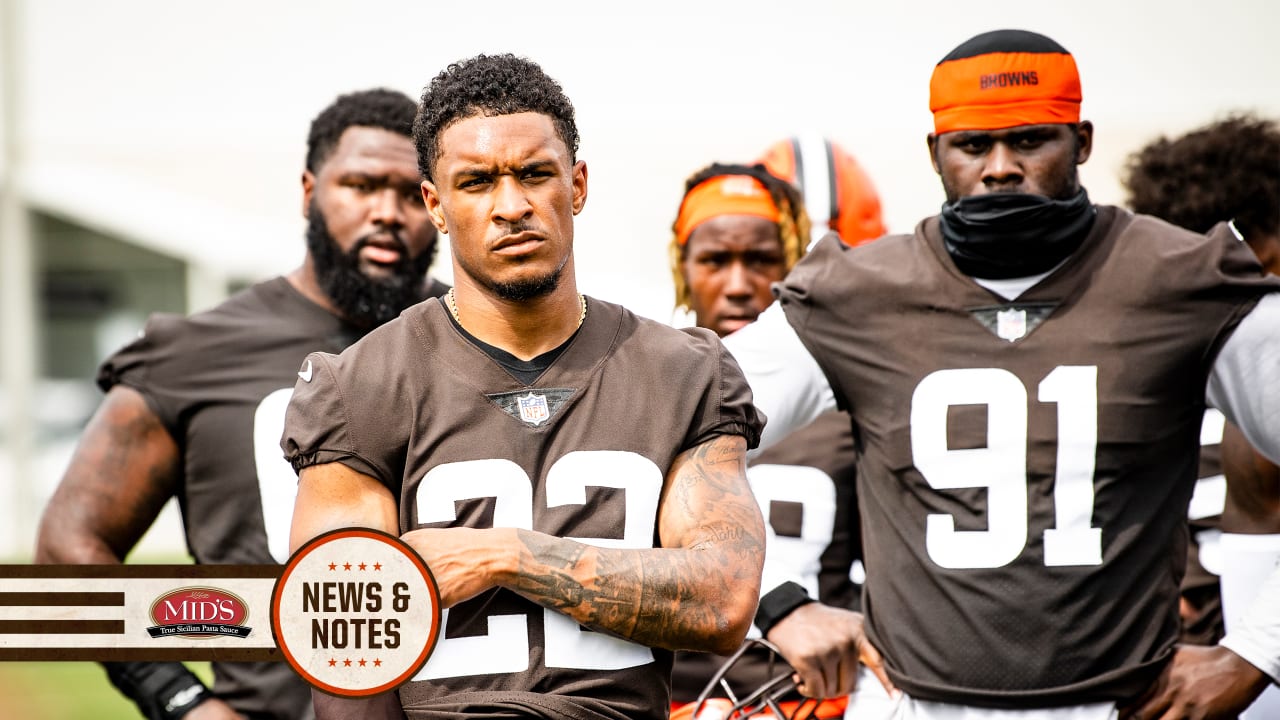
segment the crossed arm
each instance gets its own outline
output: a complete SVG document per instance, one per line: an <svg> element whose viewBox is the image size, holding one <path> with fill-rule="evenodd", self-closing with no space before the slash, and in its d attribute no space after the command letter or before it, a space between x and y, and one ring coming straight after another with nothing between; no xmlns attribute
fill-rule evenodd
<svg viewBox="0 0 1280 720"><path fill-rule="evenodd" d="M543 606L563 612L585 626L655 647L701 649L727 653L739 647L750 625L758 595L764 552L763 521L745 476L745 440L736 436L718 436L679 455L668 472L659 507L659 549L603 549L529 530L456 528L414 530L402 536L430 566L446 608L494 587L506 587ZM302 469L290 537L291 550L326 531L357 525L398 534L396 498L376 479L336 462ZM313 692L318 720L404 718L394 692L363 699L344 699Z"/></svg>
<svg viewBox="0 0 1280 720"><path fill-rule="evenodd" d="M505 587L542 606L560 611L585 626L654 647L728 653L738 648L751 624L758 596L764 549L763 521L745 476L745 440L739 436L721 435L679 454L667 475L658 511L659 549L604 549L530 530L505 528L484 529L462 528L414 530L402 536L424 557L439 586L442 604L447 608L492 588ZM395 497L378 481L336 462L302 470L290 541L295 549L323 531L361 525L396 534L398 525Z"/></svg>

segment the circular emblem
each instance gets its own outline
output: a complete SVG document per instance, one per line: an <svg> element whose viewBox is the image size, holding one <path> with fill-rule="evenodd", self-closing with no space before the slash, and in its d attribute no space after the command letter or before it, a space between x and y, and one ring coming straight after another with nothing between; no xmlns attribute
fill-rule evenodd
<svg viewBox="0 0 1280 720"><path fill-rule="evenodd" d="M425 663L437 641L441 624L438 588L420 555L398 538L376 530L351 528L329 532L311 540L291 556L272 592L271 629L286 660L302 678L320 690L339 696L360 697L392 690L407 682Z"/></svg>

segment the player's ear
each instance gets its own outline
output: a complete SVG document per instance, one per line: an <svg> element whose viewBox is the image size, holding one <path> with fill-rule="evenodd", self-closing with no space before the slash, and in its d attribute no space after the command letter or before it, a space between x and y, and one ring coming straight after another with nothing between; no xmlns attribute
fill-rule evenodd
<svg viewBox="0 0 1280 720"><path fill-rule="evenodd" d="M1085 120L1077 124L1075 128L1077 143L1077 151L1076 164L1083 164L1090 157L1092 148L1093 127L1090 121Z"/></svg>
<svg viewBox="0 0 1280 720"><path fill-rule="evenodd" d="M440 234L449 234L438 192L434 183L428 180L423 180L420 185L423 200L432 223Z"/></svg>
<svg viewBox="0 0 1280 720"><path fill-rule="evenodd" d="M315 177L310 170L304 170L301 178L303 191L302 204L302 213L303 217L309 219L309 213L313 194L315 186Z"/></svg>
<svg viewBox="0 0 1280 720"><path fill-rule="evenodd" d="M577 161L572 169L573 201L573 214L576 215L580 213L585 205L587 197L588 177L587 164L583 161Z"/></svg>
<svg viewBox="0 0 1280 720"><path fill-rule="evenodd" d="M938 147L938 136L934 133L929 133L927 137L927 142L931 163L936 173L942 175L937 153Z"/></svg>

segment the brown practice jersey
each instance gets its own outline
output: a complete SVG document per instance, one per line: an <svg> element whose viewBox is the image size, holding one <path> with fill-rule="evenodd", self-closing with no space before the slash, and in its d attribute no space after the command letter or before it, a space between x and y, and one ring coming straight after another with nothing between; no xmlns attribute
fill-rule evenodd
<svg viewBox="0 0 1280 720"><path fill-rule="evenodd" d="M838 403L851 412L860 456L858 480L867 579L863 598L871 636L898 687L921 699L967 704L1024 707L1132 698L1147 686L1170 655L1178 634L1177 595L1186 553L1188 504L1195 481L1206 379L1219 346L1262 294L1279 289L1277 280L1264 278L1253 255L1222 226L1208 237L1110 207L1099 207L1095 225L1079 251L1014 301L1006 301L956 270L943 245L936 217L923 221L912 236L895 236L850 250L829 236L794 269L779 289L787 317L832 384Z"/></svg>
<svg viewBox="0 0 1280 720"><path fill-rule="evenodd" d="M679 331L640 318L615 305L591 299L584 324L553 363L529 386L513 378L490 355L460 333L441 303L422 303L338 356L309 355L310 382L299 382L287 416L283 446L296 468L336 461L382 481L398 500L400 532L426 527L516 527L607 547L646 548L656 547L658 507L666 473L677 454L721 434L743 435L753 447L762 425L741 372L715 336L704 330ZM545 609L506 589L493 589L444 612L442 636L423 670L399 692L409 718L439 718L459 716L572 718L578 720L666 717L672 654L583 629L565 615Z"/></svg>
<svg viewBox="0 0 1280 720"><path fill-rule="evenodd" d="M181 478L176 491L189 550L196 562L215 564L270 564L288 559L288 535L297 480L287 461L280 457L278 439L301 359L314 350L340 351L358 338L360 332L302 296L282 277L249 287L212 310L191 316L154 315L140 337L105 361L99 370L98 384L104 391L121 384L140 392L177 443L181 453ZM310 690L285 663L214 663L216 695L250 717L311 718ZM431 288L436 295L447 289L437 283Z"/></svg>
<svg viewBox="0 0 1280 720"><path fill-rule="evenodd" d="M830 411L757 455L748 467L748 477L765 519L767 540L762 593L788 580L799 583L815 598L828 605L858 609L860 587L850 579L852 561L861 556L855 496L856 460L848 414ZM693 702L727 658L715 654L678 652L671 682L674 702ZM766 652L750 653L734 665L726 676L737 697L743 697L786 669L769 663ZM749 637L759 637L759 630L753 627Z"/></svg>

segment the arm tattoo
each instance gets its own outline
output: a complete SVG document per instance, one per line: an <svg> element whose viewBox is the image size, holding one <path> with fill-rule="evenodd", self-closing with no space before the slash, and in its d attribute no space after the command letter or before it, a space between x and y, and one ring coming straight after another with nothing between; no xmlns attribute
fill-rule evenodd
<svg viewBox="0 0 1280 720"><path fill-rule="evenodd" d="M730 637L748 625L759 586L765 541L760 513L745 478L742 440L731 435L712 439L682 454L675 462L664 493L660 527L664 548L638 549L604 549L531 531L517 531L521 543L519 568L511 589L539 604L563 612L585 626L655 647L701 649L735 647L742 637ZM743 604L748 605L746 626L742 622Z"/></svg>

